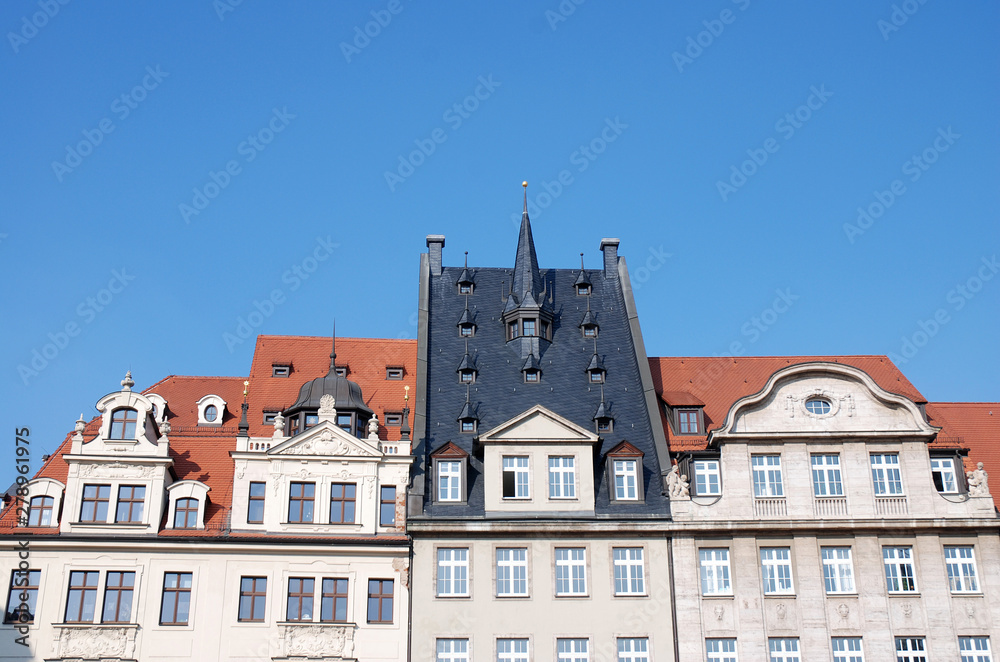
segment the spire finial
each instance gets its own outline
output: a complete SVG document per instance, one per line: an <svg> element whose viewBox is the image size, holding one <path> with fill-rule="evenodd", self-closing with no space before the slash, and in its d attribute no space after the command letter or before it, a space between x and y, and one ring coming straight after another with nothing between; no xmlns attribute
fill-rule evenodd
<svg viewBox="0 0 1000 662"><path fill-rule="evenodd" d="M522 181L522 185L524 192L524 203L523 214L526 215L528 214L526 190L528 185L528 181Z"/></svg>
<svg viewBox="0 0 1000 662"><path fill-rule="evenodd" d="M581 260L581 270L584 270L584 253L581 252L580 254Z"/></svg>
<svg viewBox="0 0 1000 662"><path fill-rule="evenodd" d="M335 365L336 353L335 349L336 339L336 325L334 319L333 328L332 341L330 359L330 373L333 373L335 370Z"/></svg>
<svg viewBox="0 0 1000 662"><path fill-rule="evenodd" d="M465 258L464 266L467 270L468 262L468 251L466 251L464 252Z"/></svg>
<svg viewBox="0 0 1000 662"><path fill-rule="evenodd" d="M135 384L134 380L132 379L132 375L130 369L129 369L126 374L124 379L120 382L122 387L126 391L130 391Z"/></svg>

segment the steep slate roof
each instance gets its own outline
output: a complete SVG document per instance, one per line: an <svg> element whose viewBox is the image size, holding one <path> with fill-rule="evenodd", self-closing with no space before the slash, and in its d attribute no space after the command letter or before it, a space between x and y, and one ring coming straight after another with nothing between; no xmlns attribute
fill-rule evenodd
<svg viewBox="0 0 1000 662"><path fill-rule="evenodd" d="M591 384L585 371L594 353L594 339L584 338L577 325L587 309L587 299L602 323L596 349L604 361L606 373L605 400L616 420L612 434L601 434L600 455L595 460L596 513L598 517L667 517L670 503L663 495L658 461L621 285L616 273L608 279L602 271L592 272L593 296L577 296L575 286L580 269L539 269L527 216L523 217L515 261L519 269L476 268L476 288L468 300L478 324L475 336L467 340L479 374L470 389L471 403L479 418L479 431L488 430L539 404L589 430L596 430L593 416L601 401L601 385ZM428 312L427 339L426 430L416 430L414 481L425 481L423 517L484 518L482 450L474 448L474 433L462 433L455 417L466 401L466 386L460 383L455 369L465 353L465 338L460 337L455 325L465 309L466 296L458 294L457 283L462 267L444 267L441 276L429 275ZM517 341L507 344L505 327L500 318L511 286L515 295L521 290L545 291L544 306L550 306L555 316L551 343L539 339L541 378L538 383L525 383L521 371L528 357L520 356ZM430 455L450 441L469 455L468 504L460 506L435 503L426 470ZM603 459L605 453L625 439L643 451L645 502L636 504L611 503Z"/></svg>
<svg viewBox="0 0 1000 662"><path fill-rule="evenodd" d="M953 403L929 403L926 407L931 424L944 428L937 436L969 450L968 455L964 458L965 472L975 470L977 462L983 462L989 477L990 493L1000 502L1000 403Z"/></svg>

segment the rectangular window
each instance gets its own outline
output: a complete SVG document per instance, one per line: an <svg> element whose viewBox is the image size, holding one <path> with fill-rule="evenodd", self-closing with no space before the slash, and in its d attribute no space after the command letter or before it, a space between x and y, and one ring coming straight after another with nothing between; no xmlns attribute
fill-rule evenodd
<svg viewBox="0 0 1000 662"><path fill-rule="evenodd" d="M764 590L764 594L790 594L794 593L792 577L792 567L790 557L790 549L786 547L779 548L760 548L760 555Z"/></svg>
<svg viewBox="0 0 1000 662"><path fill-rule="evenodd" d="M938 492L945 493L957 493L958 489L955 468L955 460L952 458L937 458L931 457L931 465L933 482Z"/></svg>
<svg viewBox="0 0 1000 662"><path fill-rule="evenodd" d="M248 523L263 523L264 519L265 487L265 482L251 482L249 485L249 502L247 519Z"/></svg>
<svg viewBox="0 0 1000 662"><path fill-rule="evenodd" d="M916 592L915 579L915 574L912 556L912 548L908 546L885 546L883 550L884 571L887 583L887 591L892 592Z"/></svg>
<svg viewBox="0 0 1000 662"><path fill-rule="evenodd" d="M130 620L135 576L135 572L107 572L102 620L103 623L129 623Z"/></svg>
<svg viewBox="0 0 1000 662"><path fill-rule="evenodd" d="M636 460L614 460L613 462L616 500L638 500L638 495L637 464Z"/></svg>
<svg viewBox="0 0 1000 662"><path fill-rule="evenodd" d="M894 453L884 453L870 455L873 483L876 496L889 495L899 495L903 493L898 455Z"/></svg>
<svg viewBox="0 0 1000 662"><path fill-rule="evenodd" d="M402 420L402 414L397 412L392 413L386 412L384 422L385 426L390 427L397 427L401 426Z"/></svg>
<svg viewBox="0 0 1000 662"><path fill-rule="evenodd" d="M319 418L317 414L306 414L305 418L304 431L312 428L319 424Z"/></svg>
<svg viewBox="0 0 1000 662"><path fill-rule="evenodd" d="M510 597L524 597L528 595L527 582L527 548L497 548L496 553L496 590L497 596Z"/></svg>
<svg viewBox="0 0 1000 662"><path fill-rule="evenodd" d="M503 498L529 498L529 459L525 457L502 457L503 471Z"/></svg>
<svg viewBox="0 0 1000 662"><path fill-rule="evenodd" d="M346 523L351 524L355 523L356 505L356 485L352 483L333 483L331 486L331 496L330 519L330 523Z"/></svg>
<svg viewBox="0 0 1000 662"><path fill-rule="evenodd" d="M30 501L28 521L28 526L52 526L52 521L54 498L49 496L35 496Z"/></svg>
<svg viewBox="0 0 1000 662"><path fill-rule="evenodd" d="M347 622L348 593L348 578L325 578L322 580L321 613L320 618L321 622Z"/></svg>
<svg viewBox="0 0 1000 662"><path fill-rule="evenodd" d="M921 637L896 637L895 642L896 658L897 662L927 662L925 639Z"/></svg>
<svg viewBox="0 0 1000 662"><path fill-rule="evenodd" d="M476 432L476 423L475 419L463 419L461 422L461 432Z"/></svg>
<svg viewBox="0 0 1000 662"><path fill-rule="evenodd" d="M586 573L586 548L557 548L555 552L556 566L556 596L582 596L587 594Z"/></svg>
<svg viewBox="0 0 1000 662"><path fill-rule="evenodd" d="M961 658L961 662L993 662L989 637L959 637L959 647Z"/></svg>
<svg viewBox="0 0 1000 662"><path fill-rule="evenodd" d="M160 619L160 625L187 625L189 620L191 599L192 581L192 573L164 573L164 579Z"/></svg>
<svg viewBox="0 0 1000 662"><path fill-rule="evenodd" d="M199 504L197 499L187 498L176 499L174 524L174 528L197 528Z"/></svg>
<svg viewBox="0 0 1000 662"><path fill-rule="evenodd" d="M853 577L853 567L850 547L823 547L822 552L822 560L826 593L854 593L855 589Z"/></svg>
<svg viewBox="0 0 1000 662"><path fill-rule="evenodd" d="M649 662L648 643L648 638L617 638L617 662Z"/></svg>
<svg viewBox="0 0 1000 662"><path fill-rule="evenodd" d="M438 501L460 501L461 465L459 461L438 461Z"/></svg>
<svg viewBox="0 0 1000 662"><path fill-rule="evenodd" d="M512 340L518 337L518 323L515 321L508 324L508 340Z"/></svg>
<svg viewBox="0 0 1000 662"><path fill-rule="evenodd" d="M550 498L575 498L575 478L576 474L574 457L551 457L548 459L549 465L549 484Z"/></svg>
<svg viewBox="0 0 1000 662"><path fill-rule="evenodd" d="M98 571L70 571L68 596L64 622L69 623L92 623L94 619L97 595Z"/></svg>
<svg viewBox="0 0 1000 662"><path fill-rule="evenodd" d="M289 578L286 612L286 621L313 621L313 608L315 580L311 578Z"/></svg>
<svg viewBox="0 0 1000 662"><path fill-rule="evenodd" d="M396 486L382 486L380 489L380 511L379 520L380 526L395 526L396 497Z"/></svg>
<svg viewBox="0 0 1000 662"><path fill-rule="evenodd" d="M736 639L728 638L730 639L706 639L707 662L737 662L736 643Z"/></svg>
<svg viewBox="0 0 1000 662"><path fill-rule="evenodd" d="M289 376L291 371L291 366L287 364L272 364L272 377L278 377L283 378Z"/></svg>
<svg viewBox="0 0 1000 662"><path fill-rule="evenodd" d="M524 371L524 378L525 382L538 382L540 372L537 370L530 369Z"/></svg>
<svg viewBox="0 0 1000 662"><path fill-rule="evenodd" d="M437 553L437 596L465 597L469 595L468 588L468 578L469 572L467 548L438 548Z"/></svg>
<svg viewBox="0 0 1000 662"><path fill-rule="evenodd" d="M98 522L102 523L107 522L107 518L110 496L110 485L84 485L82 504L80 519L81 522Z"/></svg>
<svg viewBox="0 0 1000 662"><path fill-rule="evenodd" d="M699 555L702 595L732 595L728 549L699 549Z"/></svg>
<svg viewBox="0 0 1000 662"><path fill-rule="evenodd" d="M864 658L861 638L851 637L836 637L832 639L833 658L833 662L864 662Z"/></svg>
<svg viewBox="0 0 1000 662"><path fill-rule="evenodd" d="M522 324L523 331L522 334L524 336L530 336L532 337L536 335L536 324L535 320L524 320Z"/></svg>
<svg viewBox="0 0 1000 662"><path fill-rule="evenodd" d="M818 497L844 496L840 466L839 455L833 454L812 455L811 459L814 495Z"/></svg>
<svg viewBox="0 0 1000 662"><path fill-rule="evenodd" d="M118 492L118 499L116 517L116 523L141 523L143 516L143 509L145 490L145 486L120 486Z"/></svg>
<svg viewBox="0 0 1000 662"><path fill-rule="evenodd" d="M404 369L401 367L387 367L386 372L386 380L402 380L403 378Z"/></svg>
<svg viewBox="0 0 1000 662"><path fill-rule="evenodd" d="M799 640L796 638L768 638L769 656L769 662L801 662L801 658L799 654Z"/></svg>
<svg viewBox="0 0 1000 662"><path fill-rule="evenodd" d="M979 591L973 546L946 546L944 550L950 586L952 593L975 593Z"/></svg>
<svg viewBox="0 0 1000 662"><path fill-rule="evenodd" d="M436 639L437 658L437 662L470 662L468 646L468 639Z"/></svg>
<svg viewBox="0 0 1000 662"><path fill-rule="evenodd" d="M12 570L4 623L14 623L25 624L34 622L40 581L40 570Z"/></svg>
<svg viewBox="0 0 1000 662"><path fill-rule="evenodd" d="M754 497L784 497L782 478L780 455L752 455L751 460L754 491Z"/></svg>
<svg viewBox="0 0 1000 662"><path fill-rule="evenodd" d="M645 595L643 552L643 548L613 548L614 579L615 585L615 595L619 596L632 595Z"/></svg>
<svg viewBox="0 0 1000 662"><path fill-rule="evenodd" d="M266 425L273 425L274 422L279 412L275 411L263 411L263 423Z"/></svg>
<svg viewBox="0 0 1000 662"><path fill-rule="evenodd" d="M679 434L699 434L698 414L698 410L678 410Z"/></svg>
<svg viewBox="0 0 1000 662"><path fill-rule="evenodd" d="M314 511L315 483L295 482L291 482L290 487L288 523L312 523Z"/></svg>
<svg viewBox="0 0 1000 662"><path fill-rule="evenodd" d="M586 639L557 639L557 662L590 662L589 651L589 641Z"/></svg>
<svg viewBox="0 0 1000 662"><path fill-rule="evenodd" d="M528 662L528 639L497 639L497 658L498 662Z"/></svg>
<svg viewBox="0 0 1000 662"><path fill-rule="evenodd" d="M380 580L374 579L368 581L368 623L393 623L393 580Z"/></svg>
<svg viewBox="0 0 1000 662"><path fill-rule="evenodd" d="M719 460L697 460L693 462L695 483L695 494L698 496L704 496L721 495L721 487L720 464Z"/></svg>
<svg viewBox="0 0 1000 662"><path fill-rule="evenodd" d="M263 577L241 577L240 596L238 618L239 622L263 622L265 618L266 594L267 579Z"/></svg>

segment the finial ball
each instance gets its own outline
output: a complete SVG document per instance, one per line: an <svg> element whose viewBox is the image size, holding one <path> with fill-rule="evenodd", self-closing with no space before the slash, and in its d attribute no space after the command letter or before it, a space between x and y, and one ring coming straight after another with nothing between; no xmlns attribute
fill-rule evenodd
<svg viewBox="0 0 1000 662"><path fill-rule="evenodd" d="M522 184L522 186L526 188L528 184L528 182L527 181L523 181Z"/></svg>

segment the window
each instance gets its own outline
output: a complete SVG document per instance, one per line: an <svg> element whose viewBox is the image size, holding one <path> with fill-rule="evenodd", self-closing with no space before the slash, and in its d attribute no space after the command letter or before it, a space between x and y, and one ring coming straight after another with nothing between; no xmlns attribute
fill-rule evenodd
<svg viewBox="0 0 1000 662"><path fill-rule="evenodd" d="M437 662L469 662L468 639L436 639L437 658Z"/></svg>
<svg viewBox="0 0 1000 662"><path fill-rule="evenodd" d="M498 597L515 597L528 595L527 582L527 550L523 548L497 548L496 553L496 591Z"/></svg>
<svg viewBox="0 0 1000 662"><path fill-rule="evenodd" d="M342 413L337 415L337 426L349 433L353 433L353 418L352 414L346 413Z"/></svg>
<svg viewBox="0 0 1000 662"><path fill-rule="evenodd" d="M393 623L393 580L384 580L374 579L368 581L368 614L367 619L369 623Z"/></svg>
<svg viewBox="0 0 1000 662"><path fill-rule="evenodd" d="M597 417L596 422L597 432L613 432L613 419L609 417Z"/></svg>
<svg viewBox="0 0 1000 662"><path fill-rule="evenodd" d="M22 624L33 623L35 617L40 580L40 570L12 570L4 623L17 623Z"/></svg>
<svg viewBox="0 0 1000 662"><path fill-rule="evenodd" d="M321 610L320 618L322 622L347 622L348 591L348 578L323 578L322 583Z"/></svg>
<svg viewBox="0 0 1000 662"><path fill-rule="evenodd" d="M461 463L458 461L438 461L438 501L461 501L460 495L461 473Z"/></svg>
<svg viewBox="0 0 1000 662"><path fill-rule="evenodd" d="M925 642L925 639L921 637L896 637L895 642L896 658L897 662L927 662Z"/></svg>
<svg viewBox="0 0 1000 662"><path fill-rule="evenodd" d="M699 555L702 595L732 595L728 549L699 549Z"/></svg>
<svg viewBox="0 0 1000 662"><path fill-rule="evenodd" d="M648 639L644 638L617 638L618 662L649 662L648 645Z"/></svg>
<svg viewBox="0 0 1000 662"><path fill-rule="evenodd" d="M69 623L93 623L97 596L98 571L70 571L68 596L64 622Z"/></svg>
<svg viewBox="0 0 1000 662"><path fill-rule="evenodd" d="M961 662L993 662L993 658L991 652L989 637L959 637L959 648L961 656Z"/></svg>
<svg viewBox="0 0 1000 662"><path fill-rule="evenodd" d="M497 656L498 662L528 662L528 639L497 639Z"/></svg>
<svg viewBox="0 0 1000 662"><path fill-rule="evenodd" d="M249 502L247 519L248 523L262 523L264 519L265 490L266 484L263 482L251 482L249 485Z"/></svg>
<svg viewBox="0 0 1000 662"><path fill-rule="evenodd" d="M930 458L933 482L938 492L945 493L957 493L958 489L955 468L955 460L952 458L935 458Z"/></svg>
<svg viewBox="0 0 1000 662"><path fill-rule="evenodd" d="M587 338L597 338L598 328L596 325L588 324L582 327L583 332L583 336Z"/></svg>
<svg viewBox="0 0 1000 662"><path fill-rule="evenodd" d="M204 420L208 422L215 422L218 417L218 408L214 405L210 404L205 407L203 415Z"/></svg>
<svg viewBox="0 0 1000 662"><path fill-rule="evenodd" d="M199 504L197 499L189 498L177 499L175 509L174 528L196 528L198 521L198 514Z"/></svg>
<svg viewBox="0 0 1000 662"><path fill-rule="evenodd" d="M796 638L768 638L769 656L769 662L801 662L799 651L799 640Z"/></svg>
<svg viewBox="0 0 1000 662"><path fill-rule="evenodd" d="M833 659L834 662L864 662L864 658L861 638L845 637L836 637L832 639Z"/></svg>
<svg viewBox="0 0 1000 662"><path fill-rule="evenodd" d="M844 496L840 467L839 455L832 454L811 455L812 474L814 487L814 495L817 497Z"/></svg>
<svg viewBox="0 0 1000 662"><path fill-rule="evenodd" d="M275 411L263 411L263 423L267 425L273 425L277 416L279 412Z"/></svg>
<svg viewBox="0 0 1000 662"><path fill-rule="evenodd" d="M242 622L263 622L265 618L266 592L267 579L263 577L242 577L241 581L238 620Z"/></svg>
<svg viewBox="0 0 1000 662"><path fill-rule="evenodd" d="M474 433L476 430L476 419L467 418L465 419L461 419L461 431L465 433Z"/></svg>
<svg viewBox="0 0 1000 662"><path fill-rule="evenodd" d="M512 340L518 337L518 321L514 321L509 323L508 328L508 340Z"/></svg>
<svg viewBox="0 0 1000 662"><path fill-rule="evenodd" d="M118 499L116 515L116 522L121 523L141 523L143 518L143 509L145 490L145 486L120 486L118 492Z"/></svg>
<svg viewBox="0 0 1000 662"><path fill-rule="evenodd" d="M557 662L589 662L589 643L587 639L557 639Z"/></svg>
<svg viewBox="0 0 1000 662"><path fill-rule="evenodd" d="M397 427L401 426L402 420L402 414L397 412L389 413L388 412L384 414L384 425L388 427Z"/></svg>
<svg viewBox="0 0 1000 662"><path fill-rule="evenodd" d="M467 282L459 283L459 294L472 294L472 283Z"/></svg>
<svg viewBox="0 0 1000 662"><path fill-rule="evenodd" d="M474 383L475 370L464 369L459 372L460 379L460 383L466 384L470 384Z"/></svg>
<svg viewBox="0 0 1000 662"><path fill-rule="evenodd" d="M475 324L466 323L459 326L460 334L461 337L472 337L474 334Z"/></svg>
<svg viewBox="0 0 1000 662"><path fill-rule="evenodd" d="M503 471L502 478L503 498L530 498L529 485L528 457L502 457L502 464Z"/></svg>
<svg viewBox="0 0 1000 662"><path fill-rule="evenodd" d="M137 412L135 409L127 408L123 408L113 411L112 416L110 430L110 439L117 440L136 439Z"/></svg>
<svg viewBox="0 0 1000 662"><path fill-rule="evenodd" d="M853 567L850 547L824 547L821 554L823 566L826 593L851 593L855 592L853 577Z"/></svg>
<svg viewBox="0 0 1000 662"><path fill-rule="evenodd" d="M522 335L532 337L536 335L536 321L532 319L530 320L524 320L522 323Z"/></svg>
<svg viewBox="0 0 1000 662"><path fill-rule="evenodd" d="M468 588L468 576L469 572L468 559L468 548L438 548L437 553L437 595L447 597L465 597L469 595Z"/></svg>
<svg viewBox="0 0 1000 662"><path fill-rule="evenodd" d="M350 483L332 483L331 488L330 523L344 523L351 524L355 523L356 507L356 484Z"/></svg>
<svg viewBox="0 0 1000 662"><path fill-rule="evenodd" d="M348 366L335 366L335 374L339 377L346 377L348 373Z"/></svg>
<svg viewBox="0 0 1000 662"><path fill-rule="evenodd" d="M318 414L306 414L305 417L304 428L302 429L307 430L318 425L319 419Z"/></svg>
<svg viewBox="0 0 1000 662"><path fill-rule="evenodd" d="M699 434L698 410L679 410L678 414L679 434Z"/></svg>
<svg viewBox="0 0 1000 662"><path fill-rule="evenodd" d="M536 369L528 369L524 371L524 381L527 383L534 383L539 381L540 377L540 371Z"/></svg>
<svg viewBox="0 0 1000 662"><path fill-rule="evenodd" d="M315 483L291 482L290 488L288 523L313 523L313 517L315 490Z"/></svg>
<svg viewBox="0 0 1000 662"><path fill-rule="evenodd" d="M760 548L760 555L764 592L766 594L790 594L794 593L790 555L790 549L785 547L779 548Z"/></svg>
<svg viewBox="0 0 1000 662"><path fill-rule="evenodd" d="M54 501L53 497L47 496L37 496L30 499L28 519L28 526L48 526L52 525L52 520Z"/></svg>
<svg viewBox="0 0 1000 662"><path fill-rule="evenodd" d="M403 375L404 369L400 367L391 366L386 368L386 380L403 380Z"/></svg>
<svg viewBox="0 0 1000 662"><path fill-rule="evenodd" d="M831 403L827 400L823 398L808 398L805 403L805 407L810 413L818 415L825 415L830 413L831 409Z"/></svg>
<svg viewBox="0 0 1000 662"><path fill-rule="evenodd" d="M887 583L887 591L892 592L916 592L915 581L915 575L912 557L912 548L908 546L890 547L883 547L884 570Z"/></svg>
<svg viewBox="0 0 1000 662"><path fill-rule="evenodd" d="M695 494L698 496L706 496L721 495L721 485L720 464L719 460L694 460Z"/></svg>
<svg viewBox="0 0 1000 662"><path fill-rule="evenodd" d="M644 578L643 548L613 548L614 579L615 595L619 596L630 595L645 595Z"/></svg>
<svg viewBox="0 0 1000 662"><path fill-rule="evenodd" d="M582 596L587 594L586 573L586 548L557 548L555 552L556 568L556 596Z"/></svg>
<svg viewBox="0 0 1000 662"><path fill-rule="evenodd" d="M754 497L784 497L783 489L780 456L776 455L752 455L751 460L754 491Z"/></svg>
<svg viewBox="0 0 1000 662"><path fill-rule="evenodd" d="M575 498L575 457L549 457L549 495L551 499L566 498Z"/></svg>
<svg viewBox="0 0 1000 662"><path fill-rule="evenodd" d="M380 513L379 520L380 526L395 526L396 497L396 486L382 486L380 490Z"/></svg>
<svg viewBox="0 0 1000 662"><path fill-rule="evenodd" d="M871 454L871 465L875 496L888 495L899 495L903 493L899 466L898 454L893 453Z"/></svg>
<svg viewBox="0 0 1000 662"><path fill-rule="evenodd" d="M946 546L944 550L950 586L952 593L973 593L979 591L973 547L969 546Z"/></svg>
<svg viewBox="0 0 1000 662"><path fill-rule="evenodd" d="M102 620L103 623L126 623L130 622L131 611L135 576L135 572L107 572Z"/></svg>
<svg viewBox="0 0 1000 662"><path fill-rule="evenodd" d="M190 612L192 581L192 573L164 573L164 581L160 620L160 625L188 625Z"/></svg>
<svg viewBox="0 0 1000 662"><path fill-rule="evenodd" d="M590 285L584 284L578 284L577 287L577 294L583 296L590 295L591 291Z"/></svg>
<svg viewBox="0 0 1000 662"><path fill-rule="evenodd" d="M283 378L289 376L291 371L291 366L288 364L272 364L272 377L279 377Z"/></svg>
<svg viewBox="0 0 1000 662"><path fill-rule="evenodd" d="M292 622L297 621L313 621L313 605L315 580L311 578L289 578L286 612L286 621Z"/></svg>
<svg viewBox="0 0 1000 662"><path fill-rule="evenodd" d="M637 460L614 460L613 464L615 485L615 500L638 500Z"/></svg>
<svg viewBox="0 0 1000 662"><path fill-rule="evenodd" d="M736 645L736 639L728 638L730 639L706 639L706 650L708 662L737 662Z"/></svg>
<svg viewBox="0 0 1000 662"><path fill-rule="evenodd" d="M602 370L597 369L589 371L589 377L590 383L604 383L604 371Z"/></svg>
<svg viewBox="0 0 1000 662"><path fill-rule="evenodd" d="M107 518L110 496L110 485L84 485L80 522L106 522Z"/></svg>

